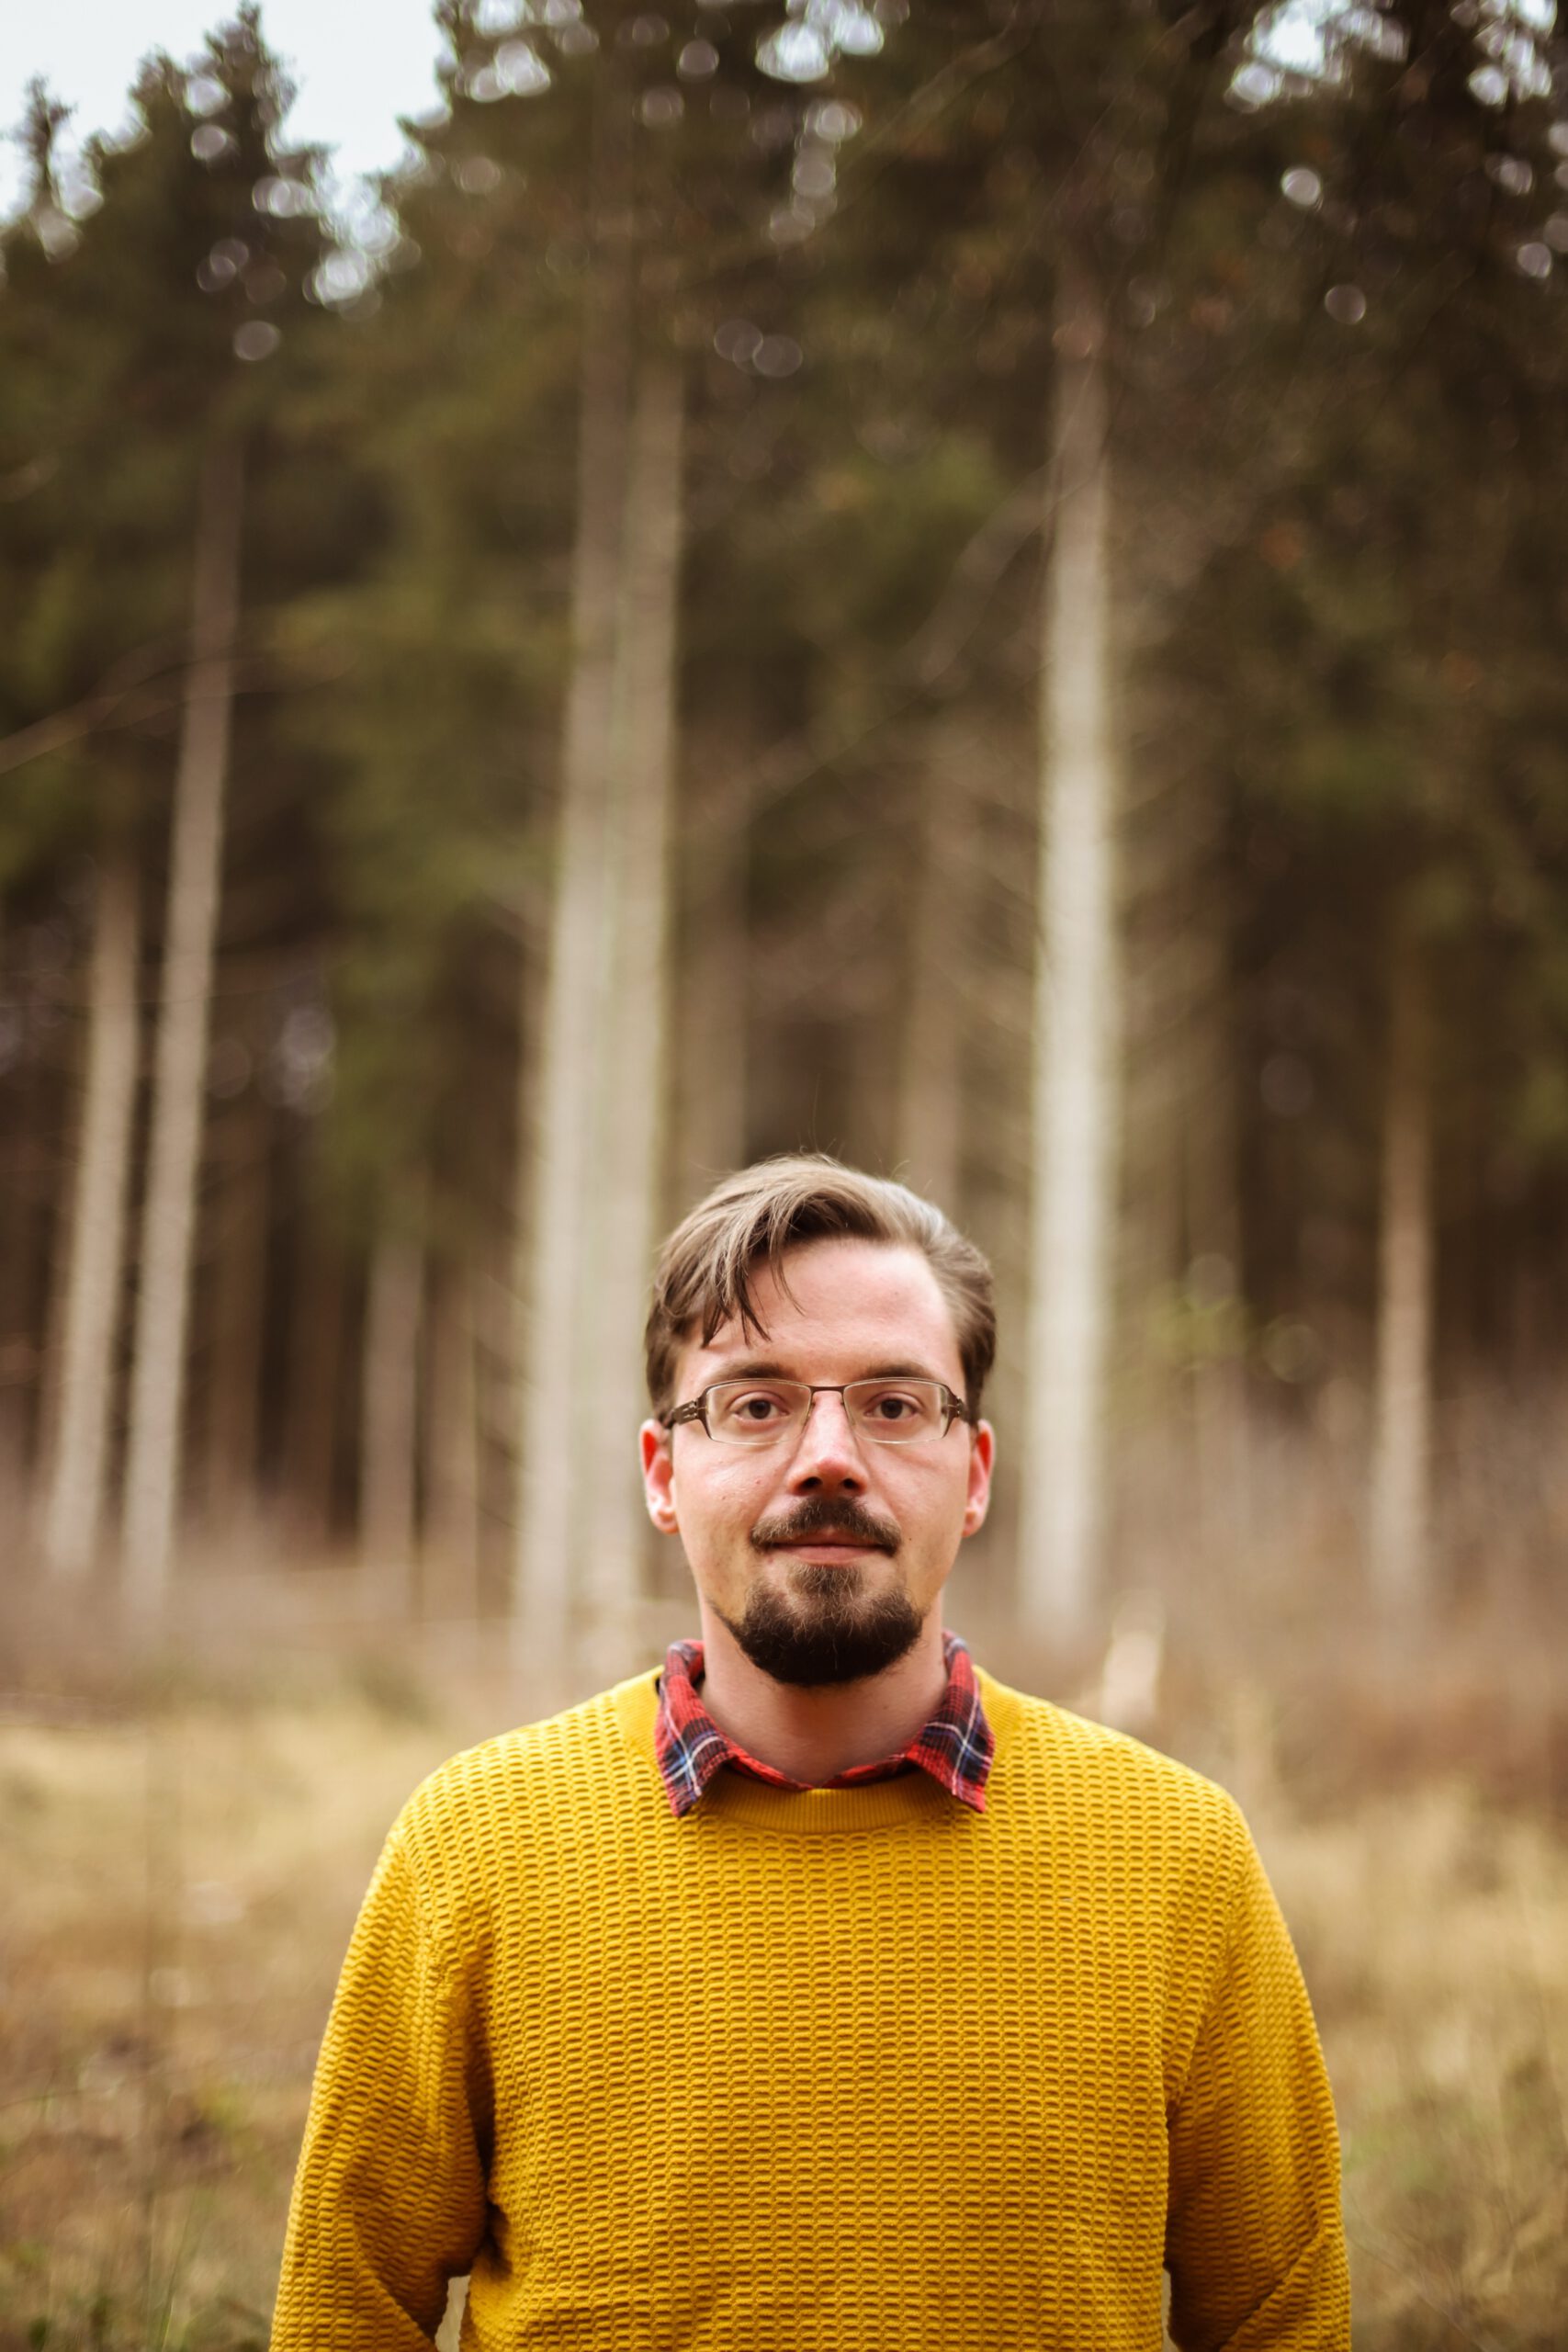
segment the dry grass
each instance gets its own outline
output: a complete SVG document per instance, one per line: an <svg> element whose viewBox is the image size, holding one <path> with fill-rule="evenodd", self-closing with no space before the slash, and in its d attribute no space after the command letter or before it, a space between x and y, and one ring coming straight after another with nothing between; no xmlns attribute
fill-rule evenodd
<svg viewBox="0 0 1568 2352"><path fill-rule="evenodd" d="M6 2025L0 2103L0 2346L239 2347L265 2344L288 2188L324 2009L357 1901L388 1821L413 1782L467 1734L360 1690L305 1701L164 1697L154 1705L0 1728L0 1800L8 1900L0 1939Z"/></svg>
<svg viewBox="0 0 1568 2352"><path fill-rule="evenodd" d="M231 2352L264 2345L287 2194L321 2022L354 1910L386 1825L406 1791L434 1761L505 1718L502 1696L424 1701L394 1676L337 1673L305 1690L111 1689L90 1706L14 1702L0 1727L0 1799L6 1903L0 1927L0 2346ZM1429 1761L1392 1792L1290 1792L1248 1704L1232 1710L1236 1772L1314 1991L1346 2132L1348 2213L1357 2276L1357 2344L1367 2352L1535 2351L1568 2343L1568 1849L1541 1804L1483 1789L1484 1775ZM1212 1692L1202 1726L1163 1725L1166 1742L1213 1768Z"/></svg>
<svg viewBox="0 0 1568 2352"><path fill-rule="evenodd" d="M1282 1815L1258 1822L1259 1839L1294 1933L1318 2009L1346 2141L1346 2210L1356 2280L1357 2346L1389 2352L1475 2345L1495 2352L1542 2352L1568 2342L1568 1850L1539 1823L1491 1812L1464 1783L1445 1781L1397 1798L1371 1798L1339 1816L1303 1825Z"/></svg>

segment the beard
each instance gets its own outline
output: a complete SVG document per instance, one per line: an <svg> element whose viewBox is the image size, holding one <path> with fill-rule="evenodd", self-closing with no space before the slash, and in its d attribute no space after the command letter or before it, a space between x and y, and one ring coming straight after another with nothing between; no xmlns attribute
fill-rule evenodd
<svg viewBox="0 0 1568 2352"><path fill-rule="evenodd" d="M821 1688L841 1685L878 1674L908 1654L919 1636L923 1621L901 1588L869 1593L863 1567L802 1561L790 1567L785 1589L761 1577L749 1589L739 1619L721 1618L747 1658L773 1679L795 1688ZM809 1537L843 1537L867 1544L891 1557L902 1542L899 1530L845 1498L809 1498L787 1515L758 1522L749 1539L759 1553Z"/></svg>

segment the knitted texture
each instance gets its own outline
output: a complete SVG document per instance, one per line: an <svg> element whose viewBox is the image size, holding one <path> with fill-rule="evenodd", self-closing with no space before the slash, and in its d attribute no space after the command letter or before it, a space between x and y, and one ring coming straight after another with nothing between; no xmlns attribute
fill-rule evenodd
<svg viewBox="0 0 1568 2352"><path fill-rule="evenodd" d="M673 1816L653 1758L654 1674L452 1759L413 1795L390 1833L355 1932L323 2044L291 2211L273 2352L396 2352L430 2344L452 2275L473 2269L462 2343L475 2352L1155 2352L1161 2340L1161 2264L1172 2273L1170 2330L1185 2352L1346 2352L1349 2327L1334 2115L1307 1999L1285 1929L1237 1809L1214 1785L1134 1742L980 1678L997 1748L983 1815L918 1773L839 1791L784 1792L726 1770L684 1820Z"/></svg>

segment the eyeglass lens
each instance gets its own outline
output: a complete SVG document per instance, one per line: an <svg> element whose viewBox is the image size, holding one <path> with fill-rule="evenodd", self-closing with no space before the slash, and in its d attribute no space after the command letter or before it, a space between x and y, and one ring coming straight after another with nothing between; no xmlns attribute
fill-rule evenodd
<svg viewBox="0 0 1568 2352"><path fill-rule="evenodd" d="M803 1426L813 1403L813 1390L806 1385L781 1381L719 1383L706 1392L706 1418L710 1436L723 1443L769 1445ZM881 1443L907 1443L942 1433L947 1424L946 1391L940 1383L912 1379L863 1381L848 1385L841 1393L845 1412L856 1433Z"/></svg>

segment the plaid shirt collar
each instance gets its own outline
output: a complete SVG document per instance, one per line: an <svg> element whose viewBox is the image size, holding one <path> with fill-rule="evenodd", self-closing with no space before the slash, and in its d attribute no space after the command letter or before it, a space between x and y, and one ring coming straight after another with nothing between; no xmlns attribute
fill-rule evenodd
<svg viewBox="0 0 1568 2352"><path fill-rule="evenodd" d="M981 1813L995 1745L968 1650L961 1638L946 1631L942 1637L948 1681L935 1710L909 1744L894 1756L850 1768L825 1785L840 1789L890 1777L915 1766L924 1770L958 1801ZM715 1774L726 1765L782 1790L798 1791L805 1786L747 1753L720 1730L702 1703L700 1690L704 1668L704 1644L691 1639L670 1645L660 1680L655 1737L658 1763L673 1813L682 1817L698 1803Z"/></svg>

